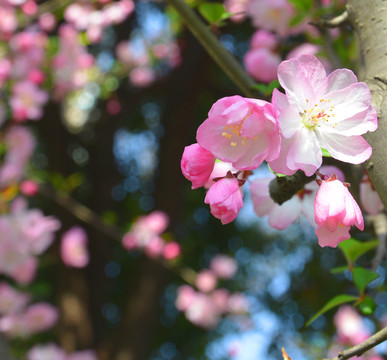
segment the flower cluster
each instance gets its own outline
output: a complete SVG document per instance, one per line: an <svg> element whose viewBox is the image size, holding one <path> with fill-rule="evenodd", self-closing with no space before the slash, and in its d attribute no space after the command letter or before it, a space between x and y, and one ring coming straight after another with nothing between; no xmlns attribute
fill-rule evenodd
<svg viewBox="0 0 387 360"><path fill-rule="evenodd" d="M166 242L161 235L167 228L169 224L169 218L163 211L155 211L148 215L139 217L129 232L125 234L122 241L125 248L131 251L139 249L143 249L146 255L152 258L158 258L162 257L167 260L172 260L178 257L181 251L178 243L174 241Z"/></svg>
<svg viewBox="0 0 387 360"><path fill-rule="evenodd" d="M212 260L210 264L210 268L201 270L196 276L195 281L196 290L192 287L188 285L179 286L177 297L175 303L177 309L185 313L186 318L195 325L208 329L215 327L219 322L223 314L242 314L248 311L249 304L247 298L241 293L229 293L225 288L217 288L218 279L230 279L237 273L237 264L234 259L224 255L217 255Z"/></svg>
<svg viewBox="0 0 387 360"><path fill-rule="evenodd" d="M257 168L266 160L272 170L280 174L291 175L302 169L306 176L321 175L316 183L308 184L289 200L280 206L272 201L269 195L269 179L259 179L252 181L250 186L255 210L259 216L269 215L269 224L279 229L283 229L292 224L301 212L314 224L320 246L336 247L339 242L350 237L349 230L353 224L363 231L364 224L360 209L350 193L338 169L320 169L323 160L322 149L327 150L334 159L354 164L362 163L370 157L372 149L361 135L377 128L376 110L371 105L371 96L367 84L358 81L352 71L345 69L336 70L328 75L320 61L314 55L302 55L282 62L278 67L278 78L285 94L275 89L271 103L264 101L233 96L218 100L212 107L207 118L197 131L197 143L185 148L181 163L182 171L185 177L192 182L193 189L203 186L209 188L204 202L211 206L211 213L225 224L234 220L243 205L242 188L252 170ZM213 179L211 187L207 186L217 159L230 164L234 169ZM266 36L269 48L273 39Z"/></svg>
<svg viewBox="0 0 387 360"><path fill-rule="evenodd" d="M51 244L54 238L54 232L60 228L60 223L56 218L43 215L39 209L27 209L27 204L23 199L19 198L13 201L10 214L0 215L0 227L1 231L0 238L0 273L10 276L19 283L26 284L30 282L34 279L37 265L37 256L43 253Z"/></svg>

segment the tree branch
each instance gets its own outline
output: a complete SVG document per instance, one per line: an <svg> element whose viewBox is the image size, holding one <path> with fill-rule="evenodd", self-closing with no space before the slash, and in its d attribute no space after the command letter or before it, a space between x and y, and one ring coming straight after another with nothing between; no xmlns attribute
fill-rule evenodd
<svg viewBox="0 0 387 360"><path fill-rule="evenodd" d="M255 82L244 70L234 56L226 50L215 36L190 7L182 0L167 0L168 3L176 10L190 30L218 65L240 89L245 96L252 97L256 97L259 93L253 89Z"/></svg>
<svg viewBox="0 0 387 360"><path fill-rule="evenodd" d="M323 359L326 360L346 360L352 357L357 356L361 356L365 352L373 348L383 342L387 340L387 326L381 330L370 337L366 340L359 344L353 347L340 352L337 356L331 359Z"/></svg>
<svg viewBox="0 0 387 360"><path fill-rule="evenodd" d="M274 201L280 205L286 201L290 199L308 183L315 179L315 174L311 177L307 177L303 171L299 170L294 175L290 176L277 177L270 182L269 187L269 192L271 197Z"/></svg>

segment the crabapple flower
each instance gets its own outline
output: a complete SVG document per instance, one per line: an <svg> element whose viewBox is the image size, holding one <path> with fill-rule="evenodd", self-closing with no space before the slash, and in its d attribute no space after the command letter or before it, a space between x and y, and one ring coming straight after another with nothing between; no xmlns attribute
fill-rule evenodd
<svg viewBox="0 0 387 360"><path fill-rule="evenodd" d="M277 70L278 66L281 62L281 58L279 54L275 53L268 49L264 48L258 48L256 49L250 49L244 57L243 61L247 71L253 78L257 80L265 83L269 83L277 78Z"/></svg>
<svg viewBox="0 0 387 360"><path fill-rule="evenodd" d="M353 307L347 305L345 306L341 306L337 312L334 317L334 323L337 329L338 338L339 342L343 344L347 344L356 345L364 341L371 335L363 319Z"/></svg>
<svg viewBox="0 0 387 360"><path fill-rule="evenodd" d="M364 230L364 223L362 214L358 205L350 193L347 187L334 175L326 180L321 180L320 188L317 192L314 206L315 218L318 227L315 232L318 238L319 244L322 247L328 246L332 247L336 247L340 242L350 238L349 229L353 224L360 230Z"/></svg>
<svg viewBox="0 0 387 360"><path fill-rule="evenodd" d="M278 120L283 138L281 152L278 158L269 164L274 171L289 175L293 174L299 169L303 170L307 176L311 176L320 166L322 162L322 153L321 148L327 149L331 156L341 161L356 164L366 161L371 155L372 149L361 135L367 132L377 130L377 118L375 109L370 105L371 99L370 90L366 84L358 81L353 72L347 69L337 69L327 76L324 67L318 59L312 55L301 55L300 57L291 59L281 63L278 68L278 76L280 84L285 90L286 94L280 93L277 89L273 93L272 103L278 112Z"/></svg>
<svg viewBox="0 0 387 360"><path fill-rule="evenodd" d="M231 162L234 167L240 170L251 170L258 167L264 160L269 161L274 159L278 156L280 148L280 139L279 130L276 122L275 111L272 105L266 101L233 96L223 98L217 101L212 107L209 112L208 117L198 129L197 134L197 141L201 146L209 151L217 158L226 162Z"/></svg>
<svg viewBox="0 0 387 360"><path fill-rule="evenodd" d="M88 264L89 260L89 255L87 247L87 235L84 229L80 227L72 227L62 236L61 241L61 245L60 249L61 253L61 257L63 261L67 266L80 268L84 267Z"/></svg>
<svg viewBox="0 0 387 360"><path fill-rule="evenodd" d="M360 183L360 201L365 211L371 215L375 216L383 210L384 206L378 194L373 187L368 175L364 175Z"/></svg>
<svg viewBox="0 0 387 360"><path fill-rule="evenodd" d="M215 161L215 157L208 151L196 143L189 146L185 147L181 161L181 169L183 174L186 178L192 182L192 189L195 189L205 185L208 181L213 170Z"/></svg>
<svg viewBox="0 0 387 360"><path fill-rule="evenodd" d="M205 198L205 203L210 205L211 213L217 218L221 220L222 224L227 224L233 221L237 216L240 210L243 206L243 194L239 186L239 180L236 178L228 178L226 177L216 182L208 191Z"/></svg>
<svg viewBox="0 0 387 360"><path fill-rule="evenodd" d="M226 177L226 176L228 172L235 173L239 171L233 167L231 163L229 163L221 161L216 161L214 165L213 170L208 180L204 186L207 190L213 185L215 184L215 180L213 179Z"/></svg>

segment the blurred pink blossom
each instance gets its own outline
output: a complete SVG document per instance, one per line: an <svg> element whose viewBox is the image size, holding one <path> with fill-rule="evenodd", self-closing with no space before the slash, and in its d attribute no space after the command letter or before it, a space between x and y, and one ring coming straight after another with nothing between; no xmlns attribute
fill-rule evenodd
<svg viewBox="0 0 387 360"><path fill-rule="evenodd" d="M370 179L366 173L362 179L360 183L360 200L361 204L365 211L371 215L375 216L383 210L384 206L378 194L374 188Z"/></svg>
<svg viewBox="0 0 387 360"><path fill-rule="evenodd" d="M73 227L62 235L60 248L62 261L68 266L80 268L84 267L88 264L89 260L89 254L87 246L87 240L88 242L87 234L83 228L79 227Z"/></svg>
<svg viewBox="0 0 387 360"><path fill-rule="evenodd" d="M236 273L238 269L238 266L236 261L232 258L228 256L224 255L215 255L217 256L213 257L210 263L210 269L220 278L225 279L229 279L233 277Z"/></svg>
<svg viewBox="0 0 387 360"><path fill-rule="evenodd" d="M217 284L217 280L216 276L211 270L205 269L200 271L197 275L195 279L195 284L199 291L204 292L209 292L214 290Z"/></svg>

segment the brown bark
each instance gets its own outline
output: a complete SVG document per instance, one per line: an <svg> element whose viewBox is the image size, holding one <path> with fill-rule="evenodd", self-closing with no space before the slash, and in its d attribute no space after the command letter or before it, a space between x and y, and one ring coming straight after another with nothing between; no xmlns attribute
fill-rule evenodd
<svg viewBox="0 0 387 360"><path fill-rule="evenodd" d="M387 103L386 99L387 93L387 2L384 0L348 0L347 7L350 22L356 33L358 41L360 53L359 78L367 83L370 88L372 96L372 104L377 110L379 125L378 129L373 133L369 133L364 136L373 148L373 154L369 160L364 164L369 173L370 177L384 204L387 209L387 163L386 159L387 139Z"/></svg>

